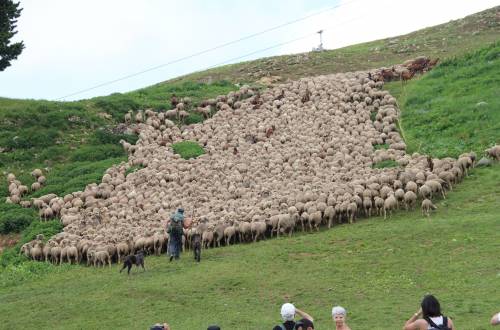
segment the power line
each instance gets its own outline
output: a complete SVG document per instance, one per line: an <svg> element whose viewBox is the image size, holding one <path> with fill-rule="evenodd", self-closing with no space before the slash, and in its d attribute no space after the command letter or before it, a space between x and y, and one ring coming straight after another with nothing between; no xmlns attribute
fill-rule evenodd
<svg viewBox="0 0 500 330"><path fill-rule="evenodd" d="M206 53L252 38L278 29L310 18L324 13L348 4L355 2L360 0L353 0L329 7L325 9L309 15L284 23L261 31L223 44L188 55L157 66L146 69L142 71L131 74L87 88L64 96L56 99L56 100L60 100L92 90L111 84L134 77L154 70L180 62Z"/></svg>
<svg viewBox="0 0 500 330"><path fill-rule="evenodd" d="M243 58L262 52L288 44L310 37L313 35L317 34L317 32L313 32L303 36L281 43L268 47L240 56L218 63L201 70L199 71L203 71L211 69ZM327 27L327 29L323 29L322 31L324 31L330 28L342 25L359 19L363 17L362 16L358 16L358 17L352 19L336 25Z"/></svg>

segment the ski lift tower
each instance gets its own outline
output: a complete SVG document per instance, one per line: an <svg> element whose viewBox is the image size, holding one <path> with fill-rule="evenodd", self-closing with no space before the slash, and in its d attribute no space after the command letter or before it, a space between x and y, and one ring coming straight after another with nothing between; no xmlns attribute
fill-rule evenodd
<svg viewBox="0 0 500 330"><path fill-rule="evenodd" d="M318 47L313 47L313 51L320 52L324 50L322 42L322 36L323 30L321 30L317 32L319 34L320 38L320 43Z"/></svg>

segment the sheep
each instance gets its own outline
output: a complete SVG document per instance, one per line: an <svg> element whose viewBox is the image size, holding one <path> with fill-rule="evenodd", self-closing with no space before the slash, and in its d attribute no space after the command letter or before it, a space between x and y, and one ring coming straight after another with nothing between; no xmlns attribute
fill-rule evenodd
<svg viewBox="0 0 500 330"><path fill-rule="evenodd" d="M226 245L239 241L257 240L286 232L290 235L302 226L305 231L304 220L318 230L322 224L332 226L334 220L354 222L357 215L371 216L375 212L385 217L392 212L389 201L404 202L406 208L413 208L418 193L428 197L442 189L449 188L464 176L474 158L471 154L461 155L462 161L432 159L431 165L426 155L406 154L404 142L396 127L399 111L396 101L388 92L379 90L383 84L367 79L367 72L319 76L285 83L276 88L253 93L235 92L206 101L193 111L200 113L220 109L201 123L178 127L172 121L186 118L189 100L172 101L173 109L159 114L149 109L143 111L145 118L133 128L140 137L135 145L121 142L129 157L128 161L108 168L99 182L61 198L43 196L32 200L33 207L40 210L42 218L48 209L52 210L52 217L60 215L65 234L76 235L71 244L76 246L79 256L88 257L89 264L100 262L95 256L98 251L106 251L110 258L122 259L125 252L132 253L142 248L161 254L161 237L165 238L161 222L173 208L197 205L197 210L206 216L207 222L185 232L183 240L189 243L189 237L199 229L205 235L204 246L219 246L223 238ZM206 151L201 157L185 160L173 152L172 144L186 140L197 141ZM11 176L6 203L20 202L22 183ZM375 169L371 167L374 161L395 159L404 169ZM390 149L373 151L373 144L386 143ZM396 79L402 71L401 67L386 70ZM144 168L128 175L130 167L141 164Z"/></svg>
<svg viewBox="0 0 500 330"><path fill-rule="evenodd" d="M263 237L265 236L266 228L267 226L265 222L259 221L252 221L251 224L251 231L253 239L252 238L253 242L256 242L257 241L259 237Z"/></svg>
<svg viewBox="0 0 500 330"><path fill-rule="evenodd" d="M230 245L231 241L232 238L235 237L236 232L236 228L233 226L229 226L224 229L225 244L228 246Z"/></svg>
<svg viewBox="0 0 500 330"><path fill-rule="evenodd" d="M7 176L7 181L8 183L12 183L15 179L16 181L16 176L12 173L8 173Z"/></svg>
<svg viewBox="0 0 500 330"><path fill-rule="evenodd" d="M328 228L331 228L334 218L336 214L335 209L333 206L330 205L326 207L324 213L324 218L327 220Z"/></svg>
<svg viewBox="0 0 500 330"><path fill-rule="evenodd" d="M153 238L154 255L160 255L165 244L167 240L167 238L165 234L164 233L160 233L156 232L158 233L154 233Z"/></svg>
<svg viewBox="0 0 500 330"><path fill-rule="evenodd" d="M70 265L74 259L76 265L77 262L78 263L79 258L78 255L78 251L76 247L74 246L67 246L66 247L67 243L62 245L61 256L60 262L61 264L64 260L64 257L66 257L69 264L70 262Z"/></svg>
<svg viewBox="0 0 500 330"><path fill-rule="evenodd" d="M242 242L246 241L246 238L251 238L251 227L250 223L246 222L242 222L241 224L240 222L238 229L240 242Z"/></svg>
<svg viewBox="0 0 500 330"><path fill-rule="evenodd" d="M372 201L370 197L364 197L363 200L363 209L365 213L365 216L370 217L371 217Z"/></svg>
<svg viewBox="0 0 500 330"><path fill-rule="evenodd" d="M430 197L432 197L432 188L425 184L419 188L419 195L424 199Z"/></svg>
<svg viewBox="0 0 500 330"><path fill-rule="evenodd" d="M426 199L423 200L421 205L422 215L426 215L428 218L430 215L430 211L432 210L436 210L437 208L432 202L432 201L426 198Z"/></svg>
<svg viewBox="0 0 500 330"><path fill-rule="evenodd" d="M131 124L132 120L132 112L130 109L124 116L124 122L127 124Z"/></svg>
<svg viewBox="0 0 500 330"><path fill-rule="evenodd" d="M35 182L33 183L32 183L31 187L31 191L34 192L40 189L41 189L41 184L39 182Z"/></svg>
<svg viewBox="0 0 500 330"><path fill-rule="evenodd" d="M37 182L42 185L45 184L46 180L45 176L42 175L37 178Z"/></svg>
<svg viewBox="0 0 500 330"><path fill-rule="evenodd" d="M446 198L444 190L440 182L436 180L428 180L427 182L426 180L425 186L428 186L431 190L432 191L431 195L432 197L432 193L441 193L441 194L444 200Z"/></svg>
<svg viewBox="0 0 500 330"><path fill-rule="evenodd" d="M202 233L202 248L208 249L210 245L214 242L214 232L211 230L207 230Z"/></svg>
<svg viewBox="0 0 500 330"><path fill-rule="evenodd" d="M313 230L313 226L316 231L319 231L319 225L320 225L322 220L322 216L321 211L316 211L310 214L309 213L307 220L308 220L309 228L312 233Z"/></svg>
<svg viewBox="0 0 500 330"><path fill-rule="evenodd" d="M93 266L95 267L99 267L97 266L102 265L103 267L107 264L106 263L111 267L111 258L108 252L109 251L100 250L102 251L96 251L94 252L93 261Z"/></svg>
<svg viewBox="0 0 500 330"><path fill-rule="evenodd" d="M292 236L294 230L295 224L295 222L290 214L279 214L277 215L278 219L277 232L277 237L279 237L280 231L284 233L288 232L290 237Z"/></svg>
<svg viewBox="0 0 500 330"><path fill-rule="evenodd" d="M389 215L392 216L392 210L397 208L397 201L394 195L392 193L384 202L383 210L384 212L384 219L388 218L387 217L387 211L389 211Z"/></svg>
<svg viewBox="0 0 500 330"><path fill-rule="evenodd" d="M31 173L31 176L35 177L35 179L36 179L44 174L42 172L41 170L37 168L38 169L34 169Z"/></svg>
<svg viewBox="0 0 500 330"><path fill-rule="evenodd" d="M485 150L485 154L489 157L492 158L497 161L500 161L500 145L496 145L490 148Z"/></svg>
<svg viewBox="0 0 500 330"><path fill-rule="evenodd" d="M135 116L135 119L136 123L142 123L144 120L143 115L143 111L141 110L139 110Z"/></svg>
<svg viewBox="0 0 500 330"><path fill-rule="evenodd" d="M394 195L398 203L398 208L401 202L402 203L404 200L405 193L403 189L400 188L395 191Z"/></svg>
<svg viewBox="0 0 500 330"><path fill-rule="evenodd" d="M417 198L416 194L412 191L407 191L404 195L405 209L407 210L411 210L414 208Z"/></svg>
<svg viewBox="0 0 500 330"><path fill-rule="evenodd" d="M354 222L357 210L358 205L354 202L352 202L348 204L347 209L348 222L352 224Z"/></svg>

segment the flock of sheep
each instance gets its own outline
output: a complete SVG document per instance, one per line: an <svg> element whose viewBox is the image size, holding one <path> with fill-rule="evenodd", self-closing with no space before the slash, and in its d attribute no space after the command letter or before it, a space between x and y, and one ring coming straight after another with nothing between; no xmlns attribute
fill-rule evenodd
<svg viewBox="0 0 500 330"><path fill-rule="evenodd" d="M297 230L313 230L343 222L353 223L360 216L383 215L385 219L398 209L414 209L419 202L424 215L435 209L431 199L437 197L445 198L446 192L463 179L476 160L475 153L462 154L459 158L432 159L424 155L405 153L406 146L397 129L399 112L395 98L381 89L383 82L370 79L375 72L356 72L321 76L293 81L259 92L244 86L239 90L204 102L195 110L207 117L203 123L179 127L171 120L186 117L185 105L191 100L179 100L174 109L164 112L148 110L124 116L126 122L135 125L140 137L135 145L122 141L130 160L107 169L100 182L87 185L85 189L65 196L47 195L26 202L20 199L28 190L12 174L8 174L10 196L6 202L39 208L41 218L60 217L65 229L45 243L42 236L22 246L21 252L30 258L58 263L85 261L95 266L108 264L140 249L157 254L165 248L168 237L164 230L165 222L176 208L183 207L187 216L193 218L193 226L184 233L187 247L194 232L202 234L202 243L205 248L259 240L269 236L290 235ZM197 141L205 149L205 154L194 159L185 160L173 152L171 144L185 140ZM394 160L399 167L376 169L372 165L385 160ZM488 150L495 159L500 159L500 145ZM33 174L41 185L42 173L36 169ZM139 164L143 167L127 175L127 170ZM379 150L375 145L387 145Z"/></svg>

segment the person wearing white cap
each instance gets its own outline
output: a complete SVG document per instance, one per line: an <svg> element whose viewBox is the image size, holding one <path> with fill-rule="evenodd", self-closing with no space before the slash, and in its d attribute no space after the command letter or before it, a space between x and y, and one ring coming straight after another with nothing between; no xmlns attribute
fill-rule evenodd
<svg viewBox="0 0 500 330"><path fill-rule="evenodd" d="M308 314L295 307L292 303L284 303L281 308L281 315L283 323L274 327L273 330L293 330L295 326L295 322L294 319L296 314L300 315L301 317L309 320L313 323L313 318Z"/></svg>
<svg viewBox="0 0 500 330"><path fill-rule="evenodd" d="M491 325L500 325L500 312L498 313L493 315L493 316L490 321Z"/></svg>
<svg viewBox="0 0 500 330"><path fill-rule="evenodd" d="M336 306L332 308L332 316L334 323L335 321L336 330L351 330L347 324L346 323L346 309L340 306Z"/></svg>

